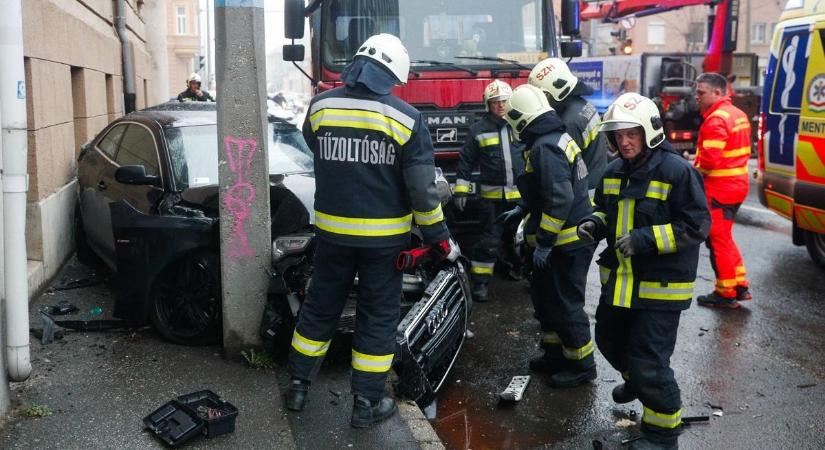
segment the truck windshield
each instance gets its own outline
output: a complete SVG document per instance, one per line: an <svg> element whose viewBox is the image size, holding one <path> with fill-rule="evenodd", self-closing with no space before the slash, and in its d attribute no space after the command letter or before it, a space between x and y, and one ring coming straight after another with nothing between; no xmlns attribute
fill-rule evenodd
<svg viewBox="0 0 825 450"><path fill-rule="evenodd" d="M358 48L369 36L380 33L389 33L400 37L407 49L416 71L445 70L446 66L432 63L434 61L478 67L514 66L509 60L532 65L547 56L543 35L543 20L546 0L510 0L506 2L499 0L422 0L410 1L390 0L332 0L324 2L322 13L322 52L325 66L334 70L340 70L351 61Z"/></svg>

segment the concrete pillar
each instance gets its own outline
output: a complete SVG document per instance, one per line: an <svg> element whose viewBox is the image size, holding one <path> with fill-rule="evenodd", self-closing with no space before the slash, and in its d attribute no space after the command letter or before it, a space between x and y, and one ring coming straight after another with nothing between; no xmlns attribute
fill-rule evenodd
<svg viewBox="0 0 825 450"><path fill-rule="evenodd" d="M147 95L149 107L169 100L169 94L170 88L169 79L167 43L167 8L165 0L146 0L144 4L143 13L146 29L146 49L150 58L150 78L153 82L151 91Z"/></svg>
<svg viewBox="0 0 825 450"><path fill-rule="evenodd" d="M236 359L242 349L260 345L258 331L268 287L268 272L271 262L271 243L265 93L265 65L264 0L215 0L215 6L218 143L219 150L221 279L223 295L223 334L225 356Z"/></svg>

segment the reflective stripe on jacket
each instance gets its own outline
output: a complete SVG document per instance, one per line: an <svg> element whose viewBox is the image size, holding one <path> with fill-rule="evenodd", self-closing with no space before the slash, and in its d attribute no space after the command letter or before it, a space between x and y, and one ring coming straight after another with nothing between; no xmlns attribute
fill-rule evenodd
<svg viewBox="0 0 825 450"><path fill-rule="evenodd" d="M607 248L601 253L597 262L600 267L602 290L601 302L619 307L642 309L677 310L687 309L692 299L699 254L699 246L707 237L710 226L710 216L700 174L664 141L644 165L633 170L621 159L615 160L608 165L603 179L595 193L595 212L584 220L593 220L597 225L594 237L607 239ZM630 233L635 254L626 258L615 246L617 237Z"/></svg>
<svg viewBox="0 0 825 450"><path fill-rule="evenodd" d="M748 178L748 163L751 153L751 127L749 118L739 109L732 105L730 99L726 97L711 107L704 115L704 121L700 129L695 165L704 176L707 195L726 204L734 204L743 202L747 195L749 185Z"/></svg>
<svg viewBox="0 0 825 450"><path fill-rule="evenodd" d="M601 121L595 106L578 96L571 95L564 101L564 109L561 115L561 119L564 123L566 132L575 140L582 152L582 156L588 170L588 189L594 189L600 181L606 167L608 151L606 137L598 131Z"/></svg>
<svg viewBox="0 0 825 450"><path fill-rule="evenodd" d="M436 188L433 149L429 133L417 110L392 95L379 95L359 85L355 88L340 87L313 97L303 128L304 136L314 155L316 184L315 201L316 230L319 236L340 245L360 247L386 247L407 243L413 221L419 226L427 243L432 243L449 237Z"/></svg>
<svg viewBox="0 0 825 450"><path fill-rule="evenodd" d="M478 164L480 172L478 180L480 185L478 194L483 198L493 200L516 200L521 197L514 181L524 169L524 164L522 154L523 144L513 140L512 134L504 119L499 118L488 113L470 127L467 139L460 153L455 192L459 195L468 193L473 170Z"/></svg>

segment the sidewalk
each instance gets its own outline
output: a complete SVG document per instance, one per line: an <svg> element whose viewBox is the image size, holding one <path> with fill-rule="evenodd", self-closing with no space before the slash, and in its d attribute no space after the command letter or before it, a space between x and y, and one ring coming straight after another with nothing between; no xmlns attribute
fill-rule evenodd
<svg viewBox="0 0 825 450"><path fill-rule="evenodd" d="M332 352L313 388L306 411L288 414L282 406L281 392L288 381L281 364L270 370L255 370L242 363L224 359L218 347L183 347L163 341L150 327L132 331L84 332L65 330L63 338L45 346L33 335L31 345L33 372L29 380L12 384L13 410L0 430L0 449L57 448L119 448L144 449L165 448L153 435L143 430L142 418L177 395L205 389L216 392L240 410L234 433L209 440L199 437L184 448L372 449L377 448L422 449L444 449L436 435L417 407L400 401L400 415L369 430L354 430L349 425L352 401L349 391L348 348ZM31 327L41 328L38 310L64 300L77 306L83 314L98 306L104 311L94 319L111 319L113 275L101 268L96 272L72 259L55 279L52 286L79 279L101 280L100 284L71 290L46 292L31 303ZM53 414L40 418L25 418L22 410L31 405L45 405ZM78 320L79 314L65 318Z"/></svg>

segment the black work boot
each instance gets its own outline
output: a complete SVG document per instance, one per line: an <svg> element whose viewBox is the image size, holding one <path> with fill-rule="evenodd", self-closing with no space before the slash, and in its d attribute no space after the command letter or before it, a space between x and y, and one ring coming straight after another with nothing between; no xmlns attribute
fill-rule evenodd
<svg viewBox="0 0 825 450"><path fill-rule="evenodd" d="M472 295L473 301L481 303L488 301L488 294L487 283L476 283L473 288Z"/></svg>
<svg viewBox="0 0 825 450"><path fill-rule="evenodd" d="M701 295L697 297L697 303L702 306L730 309L736 309L741 306L735 298L727 298L720 295L715 291L706 295Z"/></svg>
<svg viewBox="0 0 825 450"><path fill-rule="evenodd" d="M388 419L395 414L397 410L397 406L394 400L389 397L385 397L380 400L373 402L366 398L359 395L355 395L354 400L353 411L351 419L351 426L355 428L365 428Z"/></svg>
<svg viewBox="0 0 825 450"><path fill-rule="evenodd" d="M543 345L544 349L543 354L530 360L529 365L529 369L532 371L553 374L562 370L567 361L562 357L561 345Z"/></svg>
<svg viewBox="0 0 825 450"><path fill-rule="evenodd" d="M568 388L580 385L596 379L597 375L596 366L592 354L586 358L580 361L570 362L560 371L552 375L549 381L549 385L556 388Z"/></svg>
<svg viewBox="0 0 825 450"><path fill-rule="evenodd" d="M742 286L738 286L734 289L736 289L736 300L739 301L749 301L753 298L751 293L750 292L748 287Z"/></svg>
<svg viewBox="0 0 825 450"><path fill-rule="evenodd" d="M626 382L616 386L612 391L612 397L614 402L620 404L630 403L638 398L637 394L634 391Z"/></svg>
<svg viewBox="0 0 825 450"><path fill-rule="evenodd" d="M286 408L292 411L302 411L305 405L310 383L309 381L292 378L289 388L286 393L285 404Z"/></svg>
<svg viewBox="0 0 825 450"><path fill-rule="evenodd" d="M641 438L637 440L630 443L629 450L678 450L678 440L671 443L664 443L649 439L643 434Z"/></svg>

